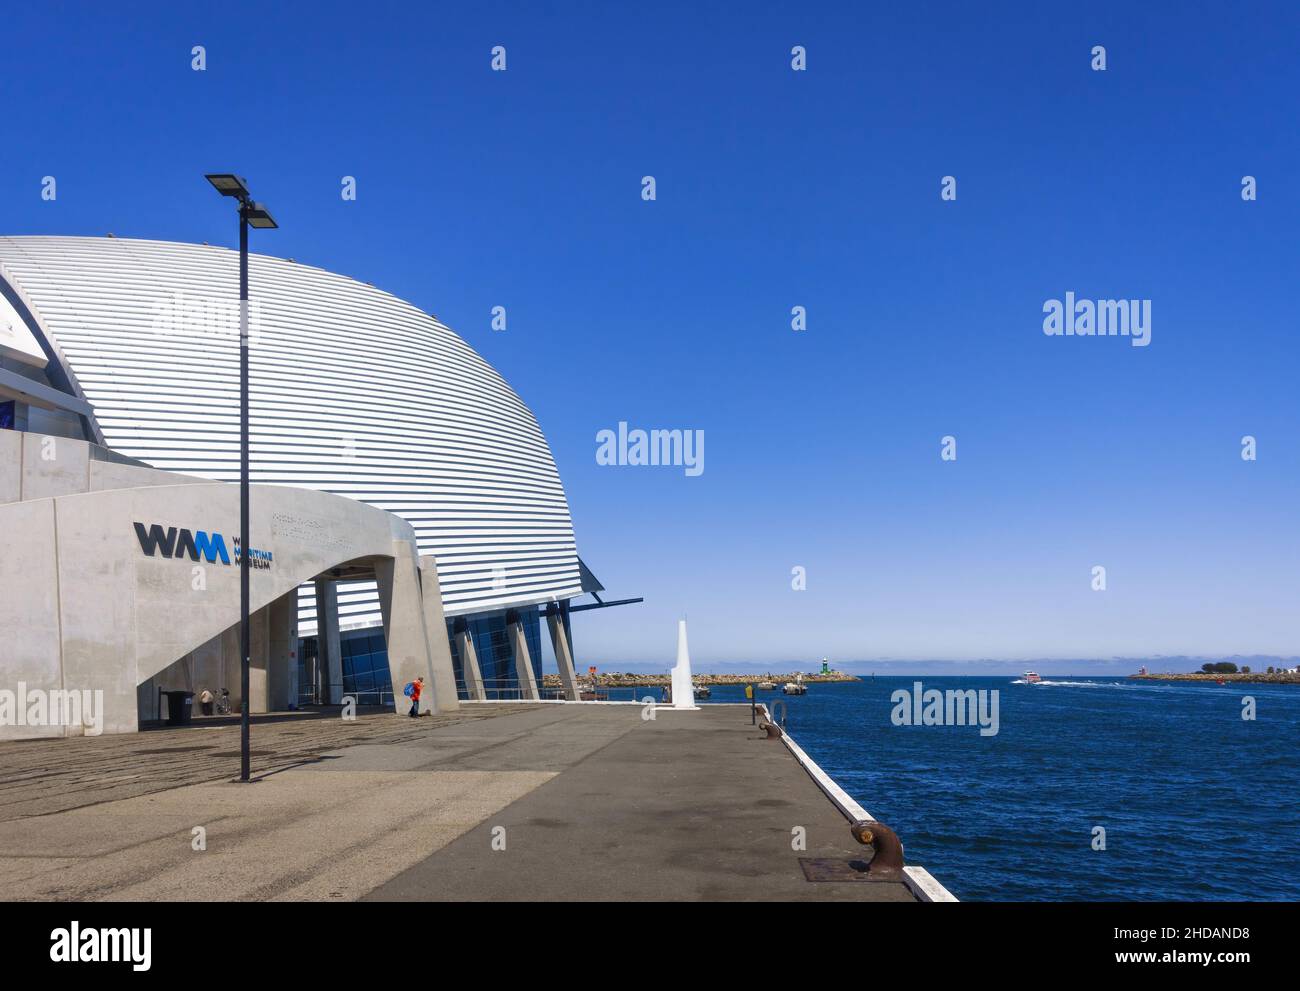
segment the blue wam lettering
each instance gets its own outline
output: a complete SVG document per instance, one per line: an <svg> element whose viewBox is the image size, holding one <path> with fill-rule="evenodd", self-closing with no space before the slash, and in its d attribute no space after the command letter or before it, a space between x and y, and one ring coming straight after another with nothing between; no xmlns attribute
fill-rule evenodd
<svg viewBox="0 0 1300 991"><path fill-rule="evenodd" d="M231 561L223 536L218 533L210 534L200 530L195 534L188 529L168 528L164 530L162 526L154 524L147 530L141 522L135 522L134 527L143 552L148 556L156 556L159 552L164 558L185 557L198 561L202 555L210 563L215 563L219 556L223 564L229 565Z"/></svg>
<svg viewBox="0 0 1300 991"><path fill-rule="evenodd" d="M152 557L160 555L166 558L188 558L195 561L205 559L210 563L215 563L219 559L223 564L230 565L232 560L223 535L219 533L173 527L165 528L155 523L146 528L141 522L135 522L134 526L143 554ZM250 569L270 569L272 561L272 552L252 548L250 555ZM239 564L241 555L239 538L234 539L234 563Z"/></svg>

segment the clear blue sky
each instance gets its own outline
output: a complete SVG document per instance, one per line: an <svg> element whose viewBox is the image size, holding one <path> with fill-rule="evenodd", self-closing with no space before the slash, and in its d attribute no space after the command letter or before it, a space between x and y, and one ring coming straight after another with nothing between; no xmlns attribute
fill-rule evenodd
<svg viewBox="0 0 1300 991"><path fill-rule="evenodd" d="M368 280L437 314L498 367L540 418L566 483L582 554L614 595L646 595L646 604L580 616L574 629L581 664L670 660L677 617L686 613L699 662L1272 653L1297 651L1297 294L1300 289L1300 17L1293 4L968 4L826 5L418 4L361 4L26 4L7 12L3 82L6 146L0 162L4 233L98 234L233 244L231 211L202 181L204 171L238 170L273 209L283 229L256 237L256 248ZM1044 336L1042 304L1064 296L1152 299L1153 342ZM595 433L618 424L705 431L705 472L596 465ZM1241 461L1242 435L1258 437L1259 461ZM808 71L790 71L791 46L807 47ZM489 71L492 46L507 47L507 72ZM939 460L942 436L958 438L958 461ZM789 329L793 305L808 307L808 331ZM1240 199L1242 175L1258 178L1258 202ZM940 202L943 175L957 177L958 201ZM358 178L357 202L339 198L341 176ZM490 331L494 305L507 306L509 330ZM58 178L58 201L40 200L43 175ZM191 71L191 46L206 45L207 71ZM658 201L641 200L641 176L656 176ZM1090 589L1092 566L1107 567L1107 591ZM1107 71L1089 69L1095 44L1107 47ZM792 567L807 568L807 591L790 589Z"/></svg>

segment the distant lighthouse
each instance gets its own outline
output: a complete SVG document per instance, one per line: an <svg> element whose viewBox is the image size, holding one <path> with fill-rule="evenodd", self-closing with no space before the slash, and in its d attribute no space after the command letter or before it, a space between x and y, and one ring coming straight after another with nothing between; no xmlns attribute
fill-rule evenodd
<svg viewBox="0 0 1300 991"><path fill-rule="evenodd" d="M821 664L821 674L826 675L830 673L828 659L824 657Z"/></svg>

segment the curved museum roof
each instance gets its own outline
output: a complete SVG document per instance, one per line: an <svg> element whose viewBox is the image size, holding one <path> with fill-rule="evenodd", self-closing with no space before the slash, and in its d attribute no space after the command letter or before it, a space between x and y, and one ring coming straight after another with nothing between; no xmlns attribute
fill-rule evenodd
<svg viewBox="0 0 1300 991"><path fill-rule="evenodd" d="M395 513L413 524L422 553L436 554L441 588L448 616L579 595L582 590L574 535L565 495L551 452L533 414L498 373L452 330L414 306L367 284L289 260L251 255L251 480L316 489L353 498ZM25 305L75 388L94 409L94 423L105 445L156 467L222 480L239 479L237 252L221 247L128 239L36 236L0 238L0 276ZM342 626L368 625L380 619L373 583L339 588ZM303 596L302 632L314 629L314 602Z"/></svg>

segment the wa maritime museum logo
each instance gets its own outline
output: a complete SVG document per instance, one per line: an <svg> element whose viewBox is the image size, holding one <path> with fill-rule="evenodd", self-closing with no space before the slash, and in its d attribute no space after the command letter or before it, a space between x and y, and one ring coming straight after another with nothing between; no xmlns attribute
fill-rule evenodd
<svg viewBox="0 0 1300 991"><path fill-rule="evenodd" d="M134 527L143 553L151 558L160 555L165 558L187 558L194 561L205 559L209 563L232 564L232 555L227 549L225 538L221 533L173 527L166 528L156 523L147 528L143 523L135 522ZM251 570L269 570L273 561L272 552L251 548L249 563ZM236 536L232 542L234 563L239 564L241 554L240 539Z"/></svg>

